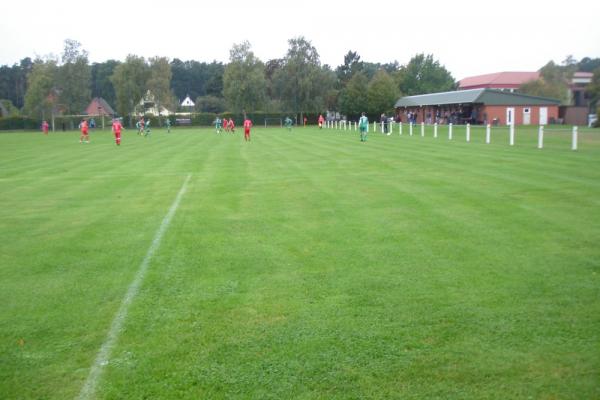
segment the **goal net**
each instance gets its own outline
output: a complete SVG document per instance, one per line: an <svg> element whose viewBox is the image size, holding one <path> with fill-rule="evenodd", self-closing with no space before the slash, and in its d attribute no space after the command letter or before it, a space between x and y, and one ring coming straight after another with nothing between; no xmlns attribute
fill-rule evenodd
<svg viewBox="0 0 600 400"><path fill-rule="evenodd" d="M265 118L265 128L268 127L283 127L283 118Z"/></svg>

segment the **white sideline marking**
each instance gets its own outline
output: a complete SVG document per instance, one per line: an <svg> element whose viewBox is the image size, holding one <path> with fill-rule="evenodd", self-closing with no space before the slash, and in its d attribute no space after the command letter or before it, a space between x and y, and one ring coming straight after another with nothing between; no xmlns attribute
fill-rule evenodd
<svg viewBox="0 0 600 400"><path fill-rule="evenodd" d="M136 295L143 280L152 256L159 246L163 235L167 229L173 217L186 190L192 174L188 174L173 203L168 211L155 235L153 240L141 264L121 303L119 310L113 320L106 338L101 347L91 368L88 376L77 398L81 400L94 398L97 384L104 367L108 363L111 351L117 340L127 315L128 309Z"/></svg>

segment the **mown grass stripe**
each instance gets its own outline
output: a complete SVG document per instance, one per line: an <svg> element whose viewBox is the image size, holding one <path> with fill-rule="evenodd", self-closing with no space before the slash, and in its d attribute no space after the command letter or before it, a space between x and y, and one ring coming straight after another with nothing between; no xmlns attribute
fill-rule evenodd
<svg viewBox="0 0 600 400"><path fill-rule="evenodd" d="M172 205L163 220L138 270L134 279L130 285L112 322L106 338L101 347L91 368L85 383L78 397L81 400L94 398L96 387L104 367L108 363L112 349L116 342L126 319L129 307L137 294L141 284L148 269L149 263L160 244L161 240L169 225L180 203L181 199L186 192L188 183L192 174L188 174Z"/></svg>

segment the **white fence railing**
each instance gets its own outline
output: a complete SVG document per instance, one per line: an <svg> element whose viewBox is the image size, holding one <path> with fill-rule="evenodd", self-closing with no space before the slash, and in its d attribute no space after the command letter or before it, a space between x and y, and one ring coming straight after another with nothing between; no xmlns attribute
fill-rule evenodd
<svg viewBox="0 0 600 400"><path fill-rule="evenodd" d="M471 142L472 130L485 129L485 144L492 144L492 130L503 130L505 133L508 128L508 143L511 147L515 145L518 127L513 124L507 126L477 125L464 124L466 142ZM574 125L571 129L559 128L546 129L545 126L540 125L538 128L537 141L537 149L544 149L544 132L567 132L571 134L571 150L575 151L578 150L578 127ZM399 136L403 136L405 123L391 121L384 124L376 121L367 125L367 132L379 132L390 137L396 130ZM433 133L433 138L437 139L440 132L445 126L447 130L448 140L453 140L455 127L451 122L447 125L441 125L437 123L430 125L420 122L420 137L426 137L426 127L432 127ZM358 121L326 121L325 127L329 129L348 131L358 131ZM408 132L409 136L413 136L414 122L408 123Z"/></svg>

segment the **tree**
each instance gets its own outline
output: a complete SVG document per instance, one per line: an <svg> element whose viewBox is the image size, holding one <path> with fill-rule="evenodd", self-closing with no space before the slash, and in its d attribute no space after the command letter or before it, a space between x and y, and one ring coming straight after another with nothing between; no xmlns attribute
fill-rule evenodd
<svg viewBox="0 0 600 400"><path fill-rule="evenodd" d="M223 98L210 95L205 96L201 96L196 98L195 105L195 109L200 112L204 112L221 113L226 110L226 103Z"/></svg>
<svg viewBox="0 0 600 400"><path fill-rule="evenodd" d="M360 57L357 52L353 51L349 51L344 57L344 64L337 67L336 72L337 77L342 85L345 86L356 73L362 70L364 64L360 61Z"/></svg>
<svg viewBox="0 0 600 400"><path fill-rule="evenodd" d="M358 117L362 112L366 112L368 108L368 86L369 82L365 72L356 72L346 86L340 93L340 111L350 117Z"/></svg>
<svg viewBox="0 0 600 400"><path fill-rule="evenodd" d="M287 109L297 113L322 111L325 106L325 101L330 91L335 86L335 75L331 69L321 67L319 56L317 51L308 40L303 37L299 37L288 40L289 46L288 51L284 59L284 65L275 73L273 78L279 97Z"/></svg>
<svg viewBox="0 0 600 400"><path fill-rule="evenodd" d="M27 75L31 72L33 65L32 59L28 57L21 60L19 64L15 64L11 67L7 65L5 66L0 66L0 98L7 99L18 108L23 107L27 84Z"/></svg>
<svg viewBox="0 0 600 400"><path fill-rule="evenodd" d="M254 54L251 50L251 44L246 41L240 44L234 44L230 52L230 62L225 69L223 80L223 92L225 99L231 110L236 112L245 111L254 111L258 110L265 104L266 96L266 82L264 72L264 64Z"/></svg>
<svg viewBox="0 0 600 400"><path fill-rule="evenodd" d="M377 115L382 112L388 112L394 108L394 105L399 96L399 92L392 77L383 69L380 69L369 83L367 96L368 100L368 109L369 113Z"/></svg>
<svg viewBox="0 0 600 400"><path fill-rule="evenodd" d="M451 74L438 61L434 60L432 55L417 54L409 62L406 66L401 67L395 75L398 82L400 91L405 95L413 95L433 93L453 90L456 85L455 81Z"/></svg>
<svg viewBox="0 0 600 400"><path fill-rule="evenodd" d="M62 57L62 64L59 69L57 84L59 92L59 98L60 102L64 107L67 113L74 114L79 114L83 112L85 108L89 103L91 96L91 70L88 61L88 53L81 48L81 44L75 40L67 39L65 45Z"/></svg>
<svg viewBox="0 0 600 400"><path fill-rule="evenodd" d="M165 107L172 108L175 102L173 100L171 94L171 79L172 77L171 66L167 57L154 57L149 59L149 77L146 83L146 87L154 96L157 108L160 114L161 107Z"/></svg>
<svg viewBox="0 0 600 400"><path fill-rule="evenodd" d="M223 97L223 76L225 67L222 63L214 61L209 64L196 61L182 61L176 58L171 63L172 77L171 84L171 88L177 98L182 99L188 95L192 98L196 98L200 96L210 95L219 97Z"/></svg>
<svg viewBox="0 0 600 400"><path fill-rule="evenodd" d="M596 58L592 59L588 57L585 57L579 61L578 66L578 71L585 72L593 72L598 68L600 67L600 58Z"/></svg>
<svg viewBox="0 0 600 400"><path fill-rule="evenodd" d="M126 58L125 62L116 67L111 78L115 91L116 99L116 111L121 115L128 115L134 111L136 106L140 102L146 91L146 86L149 75L149 69L144 58L129 54Z"/></svg>
<svg viewBox="0 0 600 400"><path fill-rule="evenodd" d="M275 80L277 74L283 67L285 63L284 59L279 58L269 60L265 65L265 76L267 84L267 95L270 99L274 100L278 100L278 94L280 91Z"/></svg>
<svg viewBox="0 0 600 400"><path fill-rule="evenodd" d="M191 88L190 75L188 65L187 63L177 58L176 58L171 61L172 78L171 83L171 88L176 97L181 100L182 99L189 95L193 98L197 97L199 95L196 91L192 91Z"/></svg>
<svg viewBox="0 0 600 400"><path fill-rule="evenodd" d="M115 101L115 91L110 78L114 72L114 70L121 62L114 60L109 60L104 62L91 64L91 81L92 79L91 93L92 97L100 97L107 101L109 104L114 105Z"/></svg>
<svg viewBox="0 0 600 400"><path fill-rule="evenodd" d="M45 60L37 59L33 64L31 72L28 76L27 89L24 105L24 113L32 117L38 117L46 118L53 113L57 103L57 99L55 83L58 69L56 60Z"/></svg>
<svg viewBox="0 0 600 400"><path fill-rule="evenodd" d="M204 91L206 95L210 95L218 97L222 97L224 87L223 83L223 79L225 68L224 64L220 62L213 61L211 64L202 63L202 67L205 72L203 76L204 78Z"/></svg>
<svg viewBox="0 0 600 400"><path fill-rule="evenodd" d="M20 110L14 106L12 102L10 100L6 99L0 99L0 102L3 108L7 113L8 114L4 115L0 112L0 117L12 116L10 117L12 117L21 115L20 114Z"/></svg>
<svg viewBox="0 0 600 400"><path fill-rule="evenodd" d="M568 83L572 76L573 72L573 63L566 65L566 60L564 66L557 65L553 61L549 61L545 66L540 69L540 78L525 83L520 86L518 92L535 96L552 98L560 100L562 104L570 104L568 87Z"/></svg>

